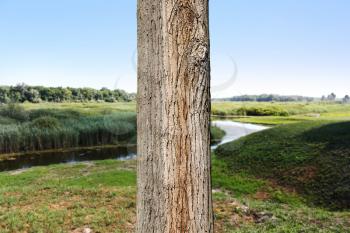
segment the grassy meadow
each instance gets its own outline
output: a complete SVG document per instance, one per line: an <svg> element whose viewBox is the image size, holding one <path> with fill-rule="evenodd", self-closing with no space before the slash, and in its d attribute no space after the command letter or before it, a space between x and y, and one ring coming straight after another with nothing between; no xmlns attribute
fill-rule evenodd
<svg viewBox="0 0 350 233"><path fill-rule="evenodd" d="M227 117L235 121L273 125L277 126L220 146L212 155L212 177L216 232L269 232L273 233L320 232L350 232L350 213L349 209L350 191L350 146L350 105L333 103L246 103L215 102L212 106L214 119L218 117ZM83 232L87 227L94 232L108 233L113 232L133 232L136 212L136 161L103 160L99 161L54 165L0 173L0 233L57 232ZM87 103L33 104L25 103L12 109L7 106L0 106L0 149L9 148L6 153L21 150L39 150L47 148L85 146L86 144L101 145L133 141L136 134L135 123L135 103ZM224 132L217 128L212 128L212 143L216 143L224 136ZM70 130L74 131L72 138L68 137ZM133 132L128 135L119 132ZM244 113L238 115L238 110Z"/></svg>
<svg viewBox="0 0 350 233"><path fill-rule="evenodd" d="M260 124L271 125L287 124L306 121L321 120L350 120L350 104L344 104L336 102L214 102L212 105L212 113L214 117L221 118L230 118L235 121Z"/></svg>
<svg viewBox="0 0 350 233"><path fill-rule="evenodd" d="M120 233L133 232L135 222L136 206L136 161L123 161L107 160L66 165L56 165L33 168L24 171L4 172L0 173L0 232L6 233L19 232L83 232L86 227L96 232L107 233L116 232ZM216 232L347 232L350 228L350 213L345 211L331 211L318 207L312 207L300 196L292 190L285 188L267 180L254 177L245 173L232 173L224 160L214 156L213 161L213 190Z"/></svg>

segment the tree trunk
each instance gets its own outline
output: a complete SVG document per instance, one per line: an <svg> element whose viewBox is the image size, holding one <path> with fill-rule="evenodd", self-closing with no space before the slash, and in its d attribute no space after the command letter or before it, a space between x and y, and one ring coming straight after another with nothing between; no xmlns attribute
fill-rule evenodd
<svg viewBox="0 0 350 233"><path fill-rule="evenodd" d="M208 0L138 0L138 119L138 176L137 233L160 233L189 232L194 233L213 232L213 222L210 174L211 170L210 149L210 74L209 41Z"/></svg>

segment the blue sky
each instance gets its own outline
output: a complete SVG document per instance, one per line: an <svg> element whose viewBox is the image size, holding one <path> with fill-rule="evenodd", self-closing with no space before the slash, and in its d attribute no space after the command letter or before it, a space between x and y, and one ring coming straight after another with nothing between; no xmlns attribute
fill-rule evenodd
<svg viewBox="0 0 350 233"><path fill-rule="evenodd" d="M214 87L213 96L218 97L246 94L274 93L281 94L298 94L312 96L320 96L334 91L339 97L350 93L350 1L346 0L210 0L210 11L212 67L212 83ZM0 0L0 85L13 85L20 82L24 82L30 85L121 88L130 91L136 91L135 55L136 51L136 0L12 0ZM235 71L234 61L237 65L237 75L231 85L221 85L232 78Z"/></svg>

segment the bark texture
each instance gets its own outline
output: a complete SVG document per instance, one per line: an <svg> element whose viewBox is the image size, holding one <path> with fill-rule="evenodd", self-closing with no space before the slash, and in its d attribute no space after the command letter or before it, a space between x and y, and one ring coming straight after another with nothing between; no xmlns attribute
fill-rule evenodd
<svg viewBox="0 0 350 233"><path fill-rule="evenodd" d="M213 222L210 173L211 168L210 157L210 75L209 42L208 0L138 0L138 142L138 182L137 217L137 232L140 233L213 232Z"/></svg>

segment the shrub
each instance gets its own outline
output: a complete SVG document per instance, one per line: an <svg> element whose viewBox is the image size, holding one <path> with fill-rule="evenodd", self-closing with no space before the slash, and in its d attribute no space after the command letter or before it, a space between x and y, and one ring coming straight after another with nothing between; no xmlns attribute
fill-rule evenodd
<svg viewBox="0 0 350 233"><path fill-rule="evenodd" d="M41 117L36 119L31 122L30 126L35 127L41 129L57 129L61 127L61 125L59 121L56 118L47 116L45 117Z"/></svg>
<svg viewBox="0 0 350 233"><path fill-rule="evenodd" d="M276 107L272 106L273 107L242 107L237 110L237 114L239 115L248 116L288 116L289 114L287 111L281 108Z"/></svg>
<svg viewBox="0 0 350 233"><path fill-rule="evenodd" d="M48 116L53 117L59 119L77 119L83 116L77 111L71 110L47 109L39 109L37 110L33 110L29 112L29 119L32 120L36 119L37 118Z"/></svg>
<svg viewBox="0 0 350 233"><path fill-rule="evenodd" d="M28 114L24 109L23 107L17 104L11 103L1 108L0 111L0 116L1 116L14 119L20 121L24 121L28 120Z"/></svg>
<svg viewBox="0 0 350 233"><path fill-rule="evenodd" d="M215 126L211 126L211 132L210 130L211 138L211 144L219 143L225 135L225 131L224 131L221 129Z"/></svg>

